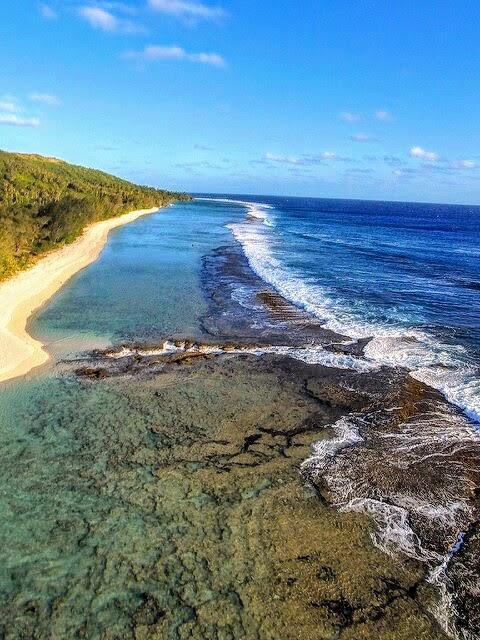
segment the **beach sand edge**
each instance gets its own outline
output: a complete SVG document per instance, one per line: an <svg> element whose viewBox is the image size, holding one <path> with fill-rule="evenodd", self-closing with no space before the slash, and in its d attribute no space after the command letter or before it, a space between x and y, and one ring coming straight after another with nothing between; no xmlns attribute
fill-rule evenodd
<svg viewBox="0 0 480 640"><path fill-rule="evenodd" d="M8 280L0 284L0 383L28 374L32 370L46 363L50 358L43 343L33 338L27 330L28 322L32 315L40 308L78 272L96 260L105 246L111 230L134 221L141 217L158 211L161 207L137 210L90 225L79 238L72 243L50 253L26 271L22 271Z"/></svg>

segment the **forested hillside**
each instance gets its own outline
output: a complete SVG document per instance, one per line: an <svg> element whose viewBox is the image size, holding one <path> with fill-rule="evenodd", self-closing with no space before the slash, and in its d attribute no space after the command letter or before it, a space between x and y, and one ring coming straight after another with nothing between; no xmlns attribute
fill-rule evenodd
<svg viewBox="0 0 480 640"><path fill-rule="evenodd" d="M179 199L190 199L185 195L136 185L102 172L73 165L56 159L33 155L9 153L0 151L0 280L29 265L39 254L72 241L80 234L86 225L133 210L165 205Z"/></svg>

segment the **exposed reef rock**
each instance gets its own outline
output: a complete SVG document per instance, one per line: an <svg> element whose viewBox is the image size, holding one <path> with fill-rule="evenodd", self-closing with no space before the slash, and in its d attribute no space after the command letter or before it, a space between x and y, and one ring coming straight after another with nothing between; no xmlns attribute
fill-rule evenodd
<svg viewBox="0 0 480 640"><path fill-rule="evenodd" d="M234 250L220 249L204 259L203 284L208 304L203 322L204 339L176 337L153 344L124 344L63 365L87 394L93 388L103 396L105 415L101 434L85 417L85 428L74 435L92 467L79 478L91 491L113 498L105 529L96 521L81 522L79 544L89 540L91 572L102 591L112 595L100 616L86 616L80 633L89 638L95 629L101 638L295 640L438 640L450 637L473 640L478 636L478 477L479 441L467 420L435 391L410 377L406 370L377 366L363 356L368 339L355 342L323 328L320 323L267 289ZM71 580L52 597L51 618L64 625L64 605L88 578ZM108 548L108 532L119 517L133 519L125 532L126 553ZM23 618L27 636L47 619L33 602ZM19 618L17 609L4 607L5 630Z"/></svg>
<svg viewBox="0 0 480 640"><path fill-rule="evenodd" d="M142 585L154 575L154 591L148 595L149 608L145 614L145 595L139 600L131 628L137 638L246 638L298 640L377 638L381 640L441 639L445 638L428 611L436 596L424 584L425 569L415 561L401 562L377 551L368 537L374 531L367 516L359 513L342 514L330 508L330 493L319 486L312 493L302 482L298 472L314 443L330 437L330 426L351 411L376 411L386 386L392 389L391 403L399 402L395 387L406 383L400 374L392 380L390 370L379 371L368 381L357 372L307 364L287 357L234 353L248 346L236 344L210 358L176 361L167 356L158 364L158 355L110 357L119 351L102 355L100 367L111 366L110 384L144 414L144 427L131 443L120 445L118 434L112 442L107 434L110 470L114 473L117 498L142 505L142 509L158 514L155 537L159 553L156 565L134 569ZM146 461L153 474L145 485L130 496L128 476L133 463L136 476ZM121 360L129 361L126 371L117 369Z"/></svg>

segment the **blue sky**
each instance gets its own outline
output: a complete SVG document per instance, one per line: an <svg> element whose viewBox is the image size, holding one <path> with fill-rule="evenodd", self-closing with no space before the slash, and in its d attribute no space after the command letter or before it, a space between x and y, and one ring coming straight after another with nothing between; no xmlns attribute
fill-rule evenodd
<svg viewBox="0 0 480 640"><path fill-rule="evenodd" d="M480 203L480 4L465 0L227 0L22 0L0 3L0 149L49 154L153 185L198 191Z"/></svg>

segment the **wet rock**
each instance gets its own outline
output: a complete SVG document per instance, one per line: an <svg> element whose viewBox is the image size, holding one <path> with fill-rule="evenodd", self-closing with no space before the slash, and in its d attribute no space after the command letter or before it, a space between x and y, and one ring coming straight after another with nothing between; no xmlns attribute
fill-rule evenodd
<svg viewBox="0 0 480 640"><path fill-rule="evenodd" d="M101 367L102 368L84 367L76 370L76 375L80 377L92 379L104 379L110 376L108 369Z"/></svg>

